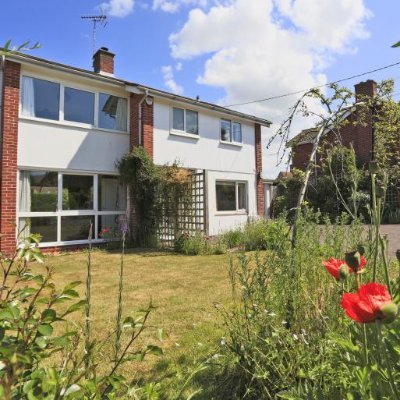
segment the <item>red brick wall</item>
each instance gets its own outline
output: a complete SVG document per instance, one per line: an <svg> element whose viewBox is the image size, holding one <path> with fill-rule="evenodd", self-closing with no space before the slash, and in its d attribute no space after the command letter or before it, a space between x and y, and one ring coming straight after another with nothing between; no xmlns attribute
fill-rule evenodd
<svg viewBox="0 0 400 400"><path fill-rule="evenodd" d="M143 97L142 95L132 94L130 100L130 145L131 149L139 145L139 135L141 135L141 143L144 148L153 159L153 149L154 147L153 142L154 104L148 105L145 100L140 104L141 112L141 118L142 132L139 132L139 105Z"/></svg>
<svg viewBox="0 0 400 400"><path fill-rule="evenodd" d="M262 167L262 155L261 132L261 128L260 124L255 124L255 164L256 170L257 188L256 192L257 200L257 212L260 216L264 215L265 210L264 205L264 191L263 182L261 177Z"/></svg>
<svg viewBox="0 0 400 400"><path fill-rule="evenodd" d="M2 134L1 153L1 170L0 191L1 195L0 212L0 231L2 235L0 247L2 252L6 254L11 254L15 246L16 238L16 211L17 189L17 153L18 131L19 98L20 92L20 71L21 65L10 61L6 61L4 70L3 81L3 108L1 117L3 130Z"/></svg>

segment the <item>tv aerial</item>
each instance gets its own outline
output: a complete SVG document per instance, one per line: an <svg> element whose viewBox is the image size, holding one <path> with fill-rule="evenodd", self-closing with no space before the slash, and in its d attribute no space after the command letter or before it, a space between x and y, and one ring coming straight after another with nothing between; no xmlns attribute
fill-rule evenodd
<svg viewBox="0 0 400 400"><path fill-rule="evenodd" d="M81 19L92 21L93 25L93 34L92 38L93 42L93 52L92 54L93 56L96 50L96 38L97 24L101 24L104 28L106 26L108 21L107 20L108 16L107 18L103 11L101 15L91 15L81 16Z"/></svg>

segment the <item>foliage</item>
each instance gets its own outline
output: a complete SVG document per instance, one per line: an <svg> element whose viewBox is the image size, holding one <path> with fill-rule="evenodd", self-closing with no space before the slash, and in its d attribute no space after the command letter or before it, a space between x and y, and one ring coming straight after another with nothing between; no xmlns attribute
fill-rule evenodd
<svg viewBox="0 0 400 400"><path fill-rule="evenodd" d="M0 291L0 333L1 337L0 354L0 393L2 398L35 399L44 399L125 398L133 390L137 390L117 371L122 363L142 360L147 354L161 354L161 349L153 345L142 348L136 348L137 339L146 327L146 322L153 307L151 305L138 317L125 317L122 327L128 338L123 350L116 358L114 364L101 372L98 364L90 364L86 368L87 351L91 354L99 352L105 343L90 341L85 354L83 350L84 330L76 324L72 328L67 319L69 315L78 311L87 304L87 300L80 300L76 288L81 282L71 282L61 290L57 290L53 280L53 269L45 266L43 274L34 274L30 268L31 261L43 262L43 257L38 247L39 239L38 235L29 235L20 242L13 256L9 258L2 256L0 261L3 273Z"/></svg>
<svg viewBox="0 0 400 400"><path fill-rule="evenodd" d="M242 244L242 240L243 234L242 229L238 228L237 229L233 229L226 232L220 235L221 237L222 242L226 245L228 249L233 249L238 247Z"/></svg>
<svg viewBox="0 0 400 400"><path fill-rule="evenodd" d="M179 220L180 213L184 210L190 208L192 199L191 192L191 171L180 167L176 161L171 165L156 166L143 147L137 146L132 152L125 155L117 164L120 174L121 181L128 186L134 213L134 222L131 227L134 245L145 247L154 247L157 243L157 230L162 219L166 217L173 226L174 236L178 237L180 233Z"/></svg>

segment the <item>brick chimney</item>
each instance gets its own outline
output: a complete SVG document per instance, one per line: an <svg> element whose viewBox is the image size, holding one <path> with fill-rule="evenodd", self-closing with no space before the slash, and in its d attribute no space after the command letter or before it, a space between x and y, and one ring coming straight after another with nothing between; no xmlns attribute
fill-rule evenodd
<svg viewBox="0 0 400 400"><path fill-rule="evenodd" d="M368 80L364 82L361 82L355 85L355 89L356 99L362 101L366 96L370 97L374 97L377 93L377 83L373 80Z"/></svg>
<svg viewBox="0 0 400 400"><path fill-rule="evenodd" d="M93 55L93 67L95 72L100 74L112 76L114 75L114 56L116 55L108 51L108 48L102 47Z"/></svg>

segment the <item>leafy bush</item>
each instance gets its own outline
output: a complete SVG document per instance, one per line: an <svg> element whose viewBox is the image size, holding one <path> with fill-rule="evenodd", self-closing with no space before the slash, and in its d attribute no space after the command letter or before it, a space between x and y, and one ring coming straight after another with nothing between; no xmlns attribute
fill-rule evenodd
<svg viewBox="0 0 400 400"><path fill-rule="evenodd" d="M186 255L198 255L205 254L207 250L207 246L206 239L201 232L197 232L193 235L186 233L182 233L179 237L175 242L174 249L178 252L182 253Z"/></svg>
<svg viewBox="0 0 400 400"><path fill-rule="evenodd" d="M35 261L42 264L44 258L38 247L39 239L38 235L29 235L21 242L11 258L1 257L0 262L3 268L2 285L0 289L0 397L10 399L108 399L125 398L133 391L145 395L146 389L135 387L119 373L119 367L126 362L139 361L149 354L161 354L161 349L153 345L149 345L144 348L136 348L137 339L145 328L147 319L152 309L151 304L138 318L126 317L119 327L127 333L127 341L123 350L117 353L106 369L100 368L101 363L93 363L92 356L99 352L104 343L91 341L85 330L77 325L72 329L66 318L70 314L74 313L85 307L87 311L87 323L90 323L90 301L88 297L84 300L80 300L76 288L81 282L72 282L62 289L58 291L53 281L54 271L48 267L44 267L44 273L34 273L30 268L30 262ZM90 281L88 281L87 293L90 293Z"/></svg>
<svg viewBox="0 0 400 400"><path fill-rule="evenodd" d="M221 235L221 239L228 249L231 249L236 248L242 245L243 233L241 229L235 229L226 232Z"/></svg>

